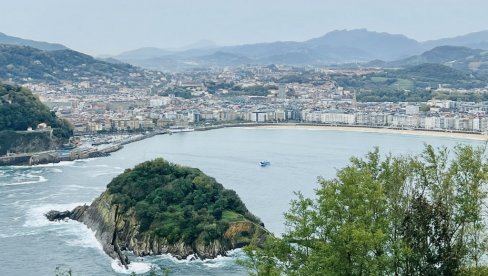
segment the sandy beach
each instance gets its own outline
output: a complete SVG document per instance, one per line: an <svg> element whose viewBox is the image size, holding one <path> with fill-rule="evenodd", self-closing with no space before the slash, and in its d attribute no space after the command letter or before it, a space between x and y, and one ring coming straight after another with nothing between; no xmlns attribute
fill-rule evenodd
<svg viewBox="0 0 488 276"><path fill-rule="evenodd" d="M461 139L488 140L488 135L468 133L445 132L439 131L413 130L390 129L388 128L376 128L358 127L354 127L318 125L276 124L278 125L263 125L261 126L257 125L252 127L267 128L271 129L273 128L308 129L326 130L333 131L355 132L376 133L405 134L403 135L421 135L452 138Z"/></svg>

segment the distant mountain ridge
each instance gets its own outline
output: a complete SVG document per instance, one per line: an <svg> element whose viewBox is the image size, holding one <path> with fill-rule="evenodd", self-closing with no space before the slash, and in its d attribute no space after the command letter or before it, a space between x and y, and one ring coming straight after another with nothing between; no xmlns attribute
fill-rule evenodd
<svg viewBox="0 0 488 276"><path fill-rule="evenodd" d="M314 64L321 65L366 62L375 60L392 61L408 58L438 46L450 45L484 49L488 49L488 30L451 38L420 42L400 34L394 34L375 32L364 29L354 30L336 30L319 37L300 42L292 41L283 41L197 49L192 49L181 51L170 51L156 48L138 49L130 52L135 52L144 58L137 58L133 54L129 60L122 54L114 58L139 66L162 70L182 69L203 66L228 66L229 62L225 60L221 62L206 62L206 57L219 53L219 55L232 54L234 60L241 60L251 64L264 64L277 63L295 65L305 65Z"/></svg>
<svg viewBox="0 0 488 276"><path fill-rule="evenodd" d="M325 45L339 47L343 47L345 46L358 49L368 54L372 58L389 60L417 52L421 49L421 45L415 40L409 38L403 35L397 34L382 33L369 31L365 29L359 29L355 30L338 30L330 32L320 37L312 39L306 41L307 44L314 45Z"/></svg>
<svg viewBox="0 0 488 276"><path fill-rule="evenodd" d="M483 49L488 50L488 30L477 32L466 34L467 35L458 36L451 38L440 39L423 42L423 45L427 48L433 48L439 46L449 45L454 46L461 46L478 49Z"/></svg>
<svg viewBox="0 0 488 276"><path fill-rule="evenodd" d="M67 47L61 44L51 43L31 40L10 36L0 32L0 44L16 45L21 46L27 46L47 51L64 50L68 49Z"/></svg>
<svg viewBox="0 0 488 276"><path fill-rule="evenodd" d="M0 44L0 80L7 80L22 83L28 81L56 82L65 81L79 81L89 79L94 77L98 78L105 77L112 80L125 81L129 78L130 73L140 72L140 69L128 64L119 64L98 60L88 55L71 50L43 51L32 47Z"/></svg>
<svg viewBox="0 0 488 276"><path fill-rule="evenodd" d="M161 70L183 70L201 67L212 67L237 66L245 64L258 65L277 64L300 65L366 64L371 66L390 67L401 67L418 65L424 63L438 63L462 70L484 70L486 55L482 50L488 50L488 30L468 34L456 37L420 42L400 34L393 34L369 31L365 29L336 30L319 37L300 42L292 41L283 41L218 47L214 42L205 40L177 49L163 49L152 47L141 48L125 52L115 56L103 59L108 64L120 66L125 62L134 65L147 68ZM12 45L28 46L50 52L68 49L63 45L29 40L13 37L0 33L0 43ZM468 47L474 49L451 48L454 47ZM441 46L451 46L446 48L434 49ZM25 62L17 65L26 66ZM36 70L34 66L28 70Z"/></svg>
<svg viewBox="0 0 488 276"><path fill-rule="evenodd" d="M407 58L389 62L387 62L376 60L365 64L366 67L400 68L405 68L425 64L438 64L447 66L454 69L469 73L474 73L481 75L488 76L488 50L474 49L462 46L439 46L427 51L426 51L419 55L415 55Z"/></svg>

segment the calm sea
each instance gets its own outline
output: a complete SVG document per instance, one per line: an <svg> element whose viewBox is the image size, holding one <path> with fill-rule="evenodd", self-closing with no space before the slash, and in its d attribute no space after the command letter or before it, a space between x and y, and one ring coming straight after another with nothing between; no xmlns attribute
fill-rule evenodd
<svg viewBox="0 0 488 276"><path fill-rule="evenodd" d="M120 273L129 274L103 253L92 232L78 222L48 222L42 214L52 209L65 210L84 203L89 203L102 192L113 177L138 163L158 157L180 164L199 168L225 186L236 191L252 213L260 217L268 229L277 234L284 232L283 215L295 191L300 191L307 196L313 196L317 177L332 178L337 170L346 164L351 156L362 156L376 146L380 147L382 153L418 154L422 151L424 143L449 146L459 143L483 144L477 141L425 136L332 131L334 130L232 128L207 131L158 136L129 145L109 157L33 167L0 167L0 275L55 275L56 266L64 270L71 268L74 275L116 275ZM172 275L246 275L246 271L233 262L242 254L239 250L226 257L205 261L179 261L167 256L158 256L141 259L133 257L133 271L141 273L152 267L156 269L169 269ZM271 165L263 168L257 164L262 160L269 160Z"/></svg>

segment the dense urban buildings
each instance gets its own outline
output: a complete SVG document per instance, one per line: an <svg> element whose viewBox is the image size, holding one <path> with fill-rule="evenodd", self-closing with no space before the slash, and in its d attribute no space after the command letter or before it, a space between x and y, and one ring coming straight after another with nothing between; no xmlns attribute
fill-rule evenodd
<svg viewBox="0 0 488 276"><path fill-rule="evenodd" d="M418 129L483 133L488 132L488 120L486 113L488 102L468 102L432 99L425 102L357 102L355 91L340 86L335 79L336 76L349 77L363 75L378 71L378 69L348 69L299 68L272 65L274 66L244 66L236 68L195 70L183 73L168 74L154 71L145 71L145 75L139 83L112 83L103 80L89 79L79 82L64 82L56 84L38 83L25 84L60 116L67 118L75 126L75 133L80 134L103 132L143 131L169 128L244 122L265 123L291 122L354 126L386 127L406 129ZM440 87L434 90L448 91L457 89ZM488 92L488 90L476 88L474 92Z"/></svg>

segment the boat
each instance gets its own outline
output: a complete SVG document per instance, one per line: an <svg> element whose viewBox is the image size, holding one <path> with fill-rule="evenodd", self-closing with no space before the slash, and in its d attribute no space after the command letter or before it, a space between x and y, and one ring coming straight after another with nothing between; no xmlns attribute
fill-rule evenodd
<svg viewBox="0 0 488 276"><path fill-rule="evenodd" d="M271 164L270 161L264 160L262 161L259 162L259 163L261 167L265 167L270 165Z"/></svg>

